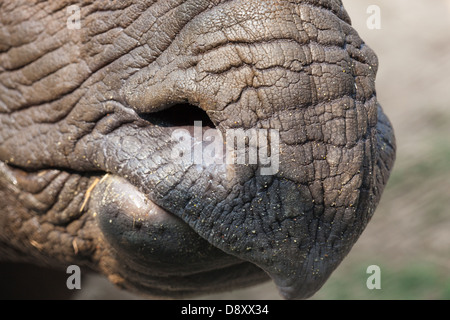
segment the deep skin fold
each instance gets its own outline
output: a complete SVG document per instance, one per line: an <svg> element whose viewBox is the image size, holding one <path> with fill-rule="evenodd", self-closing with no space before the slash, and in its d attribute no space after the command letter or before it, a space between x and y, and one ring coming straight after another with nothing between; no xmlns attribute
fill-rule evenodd
<svg viewBox="0 0 450 320"><path fill-rule="evenodd" d="M157 296L184 296L250 285L267 279L266 272L272 277L285 298L307 298L317 291L349 251L371 218L388 178L395 156L395 143L392 128L376 99L374 82L378 63L375 55L350 26L350 20L340 1L309 1L150 1L113 3L98 1L82 5L82 29L68 31L66 9L58 0L20 7L18 2L6 2L0 9L0 149L0 194L6 205L0 211L0 256L2 260L23 261L54 266L77 263L106 274L114 283ZM216 127L223 132L235 128L264 128L280 130L280 170L275 176L258 176L258 166L240 165L197 168L172 163L170 156L174 143L170 138L175 127L161 127L147 121L153 112L186 102L204 109ZM167 214L179 217L176 223L170 218L163 219L164 229L159 248L185 229L187 241L197 242L199 250L191 252L192 264L180 271L178 262L158 270L157 265L172 255L169 249L153 256L139 246L150 243L162 226L144 218L146 212L107 197L106 185L117 186L117 197L125 189L151 206L158 205ZM209 251L208 271L204 271L194 262ZM144 227L136 231L131 219L136 213L145 220ZM180 276L167 278L176 271ZM129 246L137 238L142 242Z"/></svg>

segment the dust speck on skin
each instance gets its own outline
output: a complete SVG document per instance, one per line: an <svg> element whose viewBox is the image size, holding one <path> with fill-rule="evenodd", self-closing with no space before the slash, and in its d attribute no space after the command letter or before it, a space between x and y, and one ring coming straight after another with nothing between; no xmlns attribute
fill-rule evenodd
<svg viewBox="0 0 450 320"><path fill-rule="evenodd" d="M43 245L38 243L37 241L33 240L31 240L30 243L31 245L39 250L41 250L43 246Z"/></svg>
<svg viewBox="0 0 450 320"><path fill-rule="evenodd" d="M99 183L100 179L98 178L97 177L87 190L85 194L85 196L84 200L80 209L80 211L81 213L84 209L90 197L90 195L95 186Z"/></svg>
<svg viewBox="0 0 450 320"><path fill-rule="evenodd" d="M75 238L72 242L72 244L74 251L75 255L78 254L79 250L78 251L78 246Z"/></svg>

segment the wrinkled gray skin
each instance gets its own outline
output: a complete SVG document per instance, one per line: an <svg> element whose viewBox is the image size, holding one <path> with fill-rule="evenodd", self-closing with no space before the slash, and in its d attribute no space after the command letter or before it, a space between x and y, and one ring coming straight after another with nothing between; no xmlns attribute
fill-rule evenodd
<svg viewBox="0 0 450 320"><path fill-rule="evenodd" d="M81 1L81 30L71 30L66 27L69 1L49 1L7 0L0 3L0 260L34 263L51 267L78 264L102 273L119 286L157 297L184 297L252 285L272 278L284 298L307 298L317 291L350 250L374 213L394 162L395 146L393 131L376 98L375 85L377 58L352 27L340 0L167 0ZM175 163L170 155L175 143L170 134L177 128L193 126L186 115L197 115L196 106L205 111L211 122L222 132L234 128L255 128L276 129L280 131L279 170L275 175L260 175L259 165L220 165L200 166ZM172 108L177 111L166 111L164 121L160 121L162 110Z"/></svg>

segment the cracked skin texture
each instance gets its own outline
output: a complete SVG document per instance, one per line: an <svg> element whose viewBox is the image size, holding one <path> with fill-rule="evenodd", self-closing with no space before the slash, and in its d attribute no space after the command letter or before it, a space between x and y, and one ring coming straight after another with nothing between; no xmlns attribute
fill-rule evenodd
<svg viewBox="0 0 450 320"><path fill-rule="evenodd" d="M66 28L68 1L6 1L0 4L0 219L0 260L28 262L51 267L78 264L102 273L118 286L156 297L184 297L252 285L272 278L284 298L307 298L316 292L351 249L375 211L395 159L395 141L392 127L376 99L375 80L378 63L375 53L358 37L340 0L239 0L81 1L81 30ZM203 110L217 129L276 129L280 132L279 171L270 177L258 174L258 165L214 165L197 167L173 162L171 133L177 125L160 125L151 118L175 105L187 108L188 114L197 107Z"/></svg>

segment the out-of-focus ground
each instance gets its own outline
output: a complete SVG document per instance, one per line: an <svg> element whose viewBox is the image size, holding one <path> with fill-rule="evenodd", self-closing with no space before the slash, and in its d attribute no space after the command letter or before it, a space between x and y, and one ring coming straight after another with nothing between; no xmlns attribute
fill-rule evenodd
<svg viewBox="0 0 450 320"><path fill-rule="evenodd" d="M398 150L396 164L379 206L372 220L351 252L313 299L450 299L450 0L343 0L355 28L368 45L377 53L380 64L377 80L377 92L378 98L395 129ZM104 280L94 277L85 279L83 289L77 294L76 298L137 298L132 295L120 292ZM269 282L260 286L228 293L200 297L204 299L280 299L275 286ZM371 265L378 265L381 269L381 290L369 290L366 286L366 268ZM372 13L367 13L368 6L379 5L381 16L381 30L368 29L367 20Z"/></svg>

